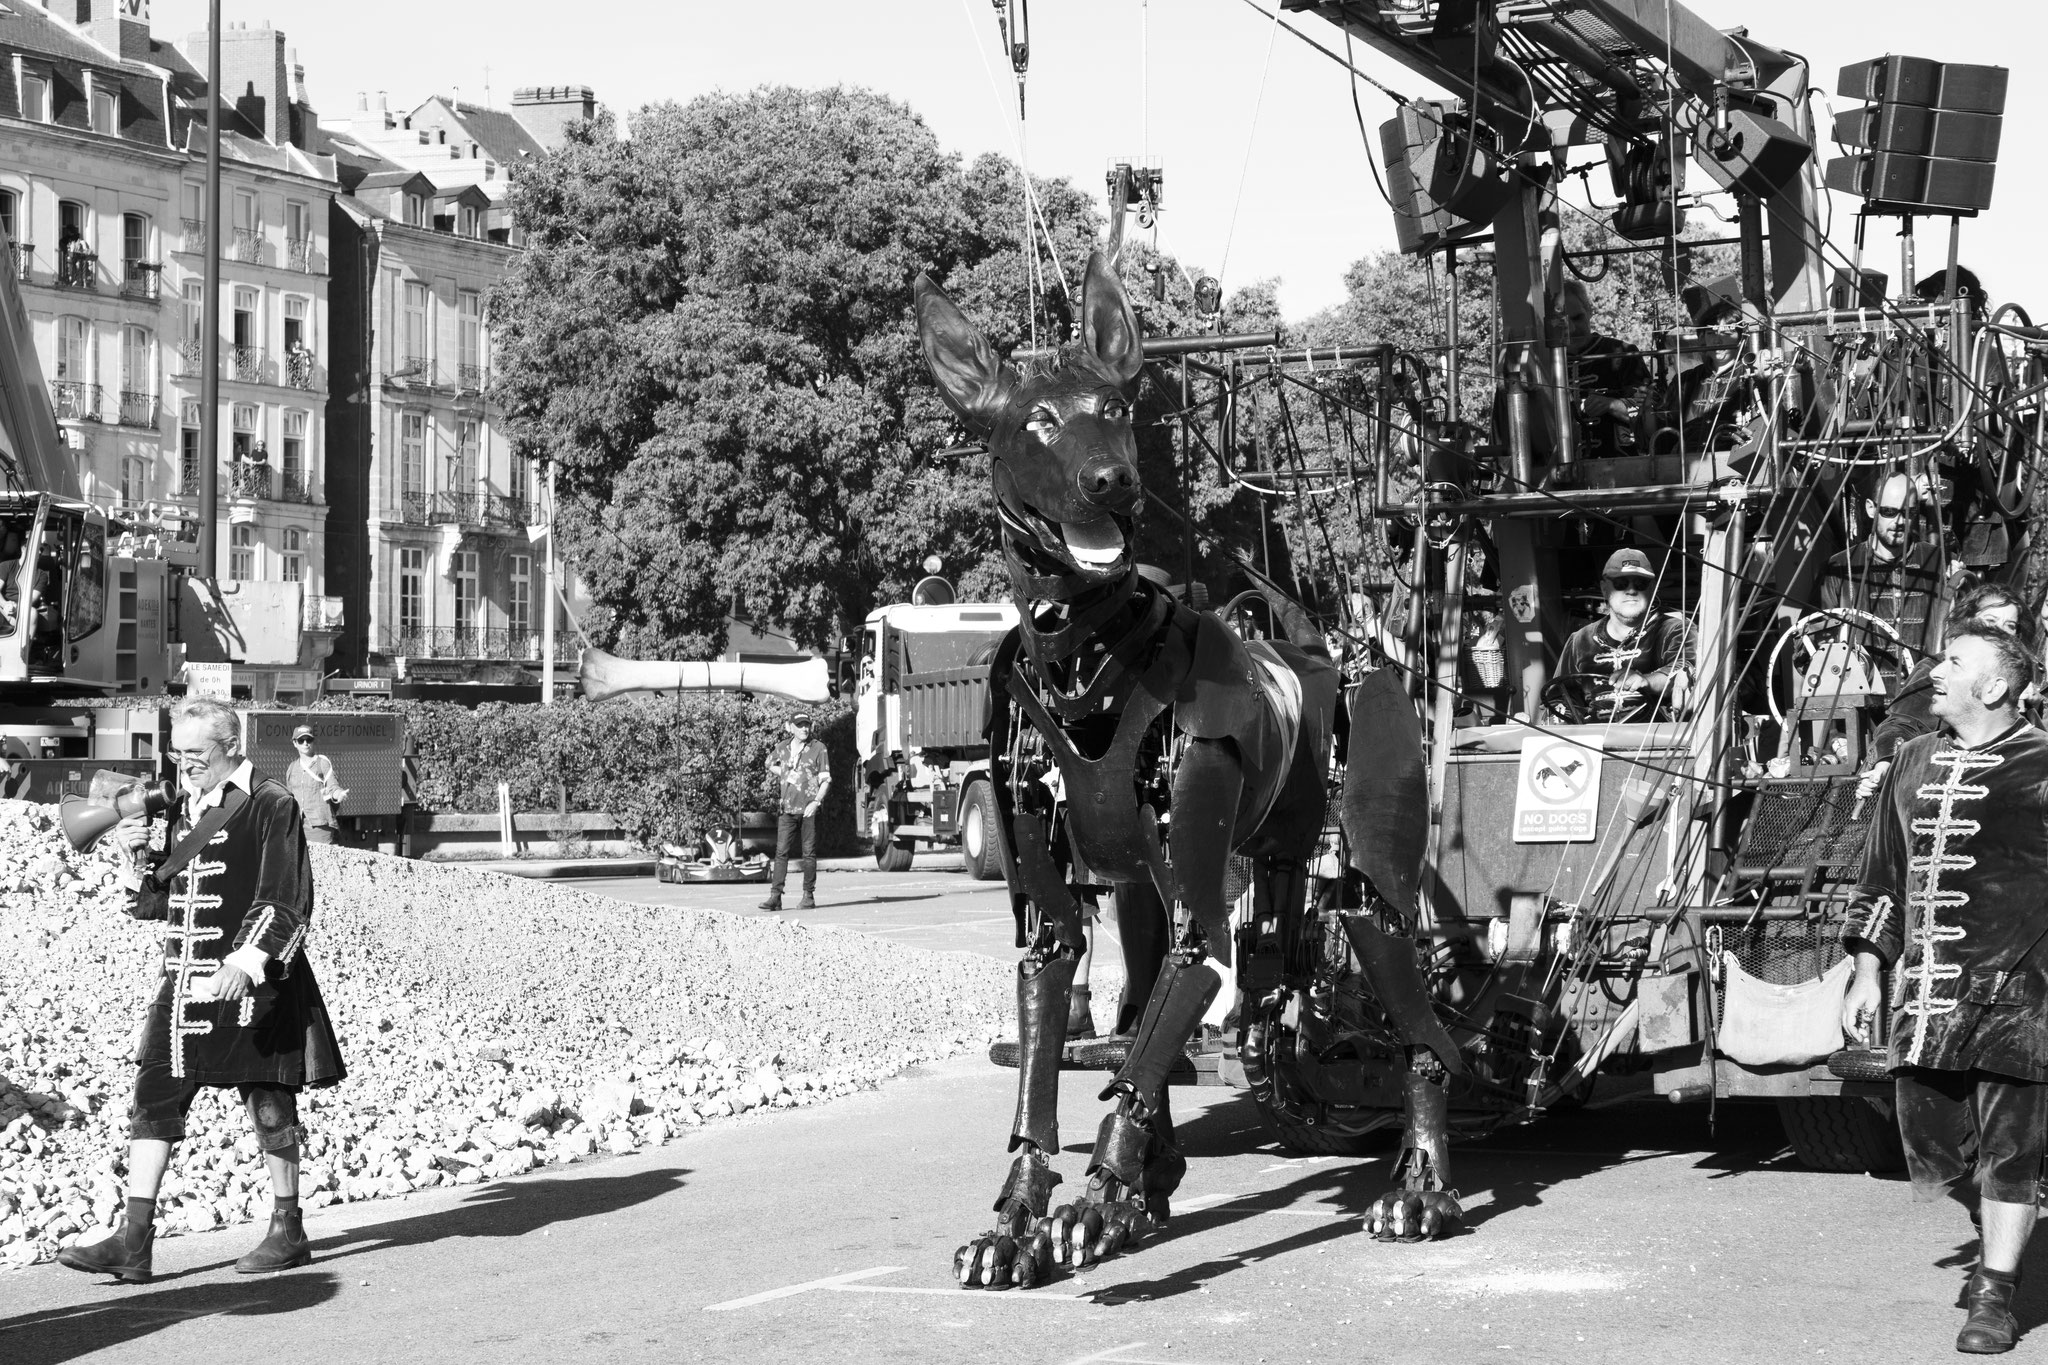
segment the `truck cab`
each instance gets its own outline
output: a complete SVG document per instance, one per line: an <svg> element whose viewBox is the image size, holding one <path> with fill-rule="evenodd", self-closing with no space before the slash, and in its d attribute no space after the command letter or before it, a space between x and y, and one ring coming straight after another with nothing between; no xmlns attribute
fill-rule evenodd
<svg viewBox="0 0 2048 1365"><path fill-rule="evenodd" d="M102 511L81 500L48 493L0 494L0 695L51 697L161 691L169 673L174 582L168 560L139 545Z"/></svg>
<svg viewBox="0 0 2048 1365"><path fill-rule="evenodd" d="M987 788L988 752L983 732L987 700L988 665L1002 639L1018 624L1018 610L1010 603L953 603L942 605L897 604L877 609L864 621L856 689L856 743L862 766L856 786L856 815L862 835L872 841L878 864L888 870L908 870L918 846L960 846L969 875L990 879L1002 875L1000 840L994 830L995 806Z"/></svg>

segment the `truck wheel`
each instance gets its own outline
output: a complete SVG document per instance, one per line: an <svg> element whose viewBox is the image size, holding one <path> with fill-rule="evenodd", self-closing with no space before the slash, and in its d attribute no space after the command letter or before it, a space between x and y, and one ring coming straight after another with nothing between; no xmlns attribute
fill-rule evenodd
<svg viewBox="0 0 2048 1365"><path fill-rule="evenodd" d="M886 836L875 841L874 854L878 869L887 872L901 872L911 870L914 859L914 842L909 839L891 839Z"/></svg>
<svg viewBox="0 0 2048 1365"><path fill-rule="evenodd" d="M961 814L961 846L965 870L974 880L998 880L1004 877L1000 847L995 831L996 814L993 801L986 782L975 782L968 790Z"/></svg>
<svg viewBox="0 0 2048 1365"><path fill-rule="evenodd" d="M1815 1171L1888 1173L1903 1169L1906 1162L1895 1116L1868 1098L1852 1096L1781 1097L1776 1103L1789 1143L1802 1164Z"/></svg>

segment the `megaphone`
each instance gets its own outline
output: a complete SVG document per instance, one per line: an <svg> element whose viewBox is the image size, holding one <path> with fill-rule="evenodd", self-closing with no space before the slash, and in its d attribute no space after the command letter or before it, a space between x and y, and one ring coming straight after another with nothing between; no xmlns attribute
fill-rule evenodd
<svg viewBox="0 0 2048 1365"><path fill-rule="evenodd" d="M105 834L125 819L137 816L151 817L166 811L177 801L177 787L170 781L147 783L122 775L103 770L95 773L88 796L67 795L60 804L60 825L72 850L82 852L94 846Z"/></svg>

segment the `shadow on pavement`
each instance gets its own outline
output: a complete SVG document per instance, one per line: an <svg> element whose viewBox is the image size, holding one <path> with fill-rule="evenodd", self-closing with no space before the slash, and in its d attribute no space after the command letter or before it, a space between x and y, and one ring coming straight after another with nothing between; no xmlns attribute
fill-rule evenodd
<svg viewBox="0 0 2048 1365"><path fill-rule="evenodd" d="M183 1285L176 1283L227 1268L233 1261L223 1260L158 1277L152 1284L114 1294L103 1300L0 1319L0 1360L9 1365L56 1365L196 1318L290 1313L334 1298L339 1281L322 1267L361 1254L464 1237L519 1238L552 1224L611 1214L682 1187L689 1170L668 1168L615 1177L532 1178L482 1187L464 1203L435 1212L396 1218L314 1239L314 1266L296 1274Z"/></svg>
<svg viewBox="0 0 2048 1365"><path fill-rule="evenodd" d="M91 1353L129 1343L161 1330L196 1319L229 1316L259 1316L289 1313L327 1302L336 1296L339 1281L333 1274L313 1269L256 1281L244 1280L173 1287L153 1292L143 1289L120 1293L95 1302L27 1314L0 1321L0 1357L13 1365L60 1365Z"/></svg>

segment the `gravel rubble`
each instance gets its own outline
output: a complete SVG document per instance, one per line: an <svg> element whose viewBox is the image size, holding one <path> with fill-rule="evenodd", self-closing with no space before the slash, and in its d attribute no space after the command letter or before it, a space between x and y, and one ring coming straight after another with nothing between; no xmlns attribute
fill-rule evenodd
<svg viewBox="0 0 2048 1365"><path fill-rule="evenodd" d="M625 904L550 883L319 845L312 849L318 902L308 948L352 1073L341 1085L301 1095L310 1132L300 1190L307 1207L403 1196L414 1189L500 1180L548 1166L665 1144L693 1128L757 1110L809 1106L874 1085L913 1064L987 1046L1012 1015L1014 966L972 954L919 951L854 932L716 912ZM156 988L161 926L128 918L109 849L72 854L55 827L55 807L0 800L0 1269L27 1267L115 1222L121 1205L134 1037ZM202 1091L159 1197L159 1237L269 1217L268 1184L234 1091Z"/></svg>

